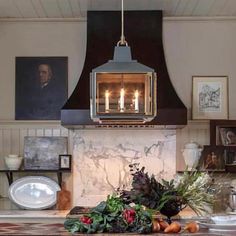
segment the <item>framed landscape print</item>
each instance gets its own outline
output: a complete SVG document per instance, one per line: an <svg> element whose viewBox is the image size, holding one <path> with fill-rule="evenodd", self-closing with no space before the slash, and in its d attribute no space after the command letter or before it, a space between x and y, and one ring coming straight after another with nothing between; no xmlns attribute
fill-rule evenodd
<svg viewBox="0 0 236 236"><path fill-rule="evenodd" d="M60 111L66 100L68 95L68 57L16 57L15 61L16 65L15 72L15 119L18 120L60 120Z"/></svg>
<svg viewBox="0 0 236 236"><path fill-rule="evenodd" d="M67 151L68 141L67 137L36 137L26 136L24 139L24 169L31 170L58 170L59 168L59 155L65 155L66 157ZM68 158L68 166L70 163Z"/></svg>
<svg viewBox="0 0 236 236"><path fill-rule="evenodd" d="M228 76L193 76L192 79L192 119L228 119Z"/></svg>

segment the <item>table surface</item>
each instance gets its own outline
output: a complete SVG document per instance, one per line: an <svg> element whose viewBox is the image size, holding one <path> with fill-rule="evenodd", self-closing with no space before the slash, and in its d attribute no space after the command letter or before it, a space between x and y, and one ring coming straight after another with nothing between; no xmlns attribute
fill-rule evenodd
<svg viewBox="0 0 236 236"><path fill-rule="evenodd" d="M67 236L72 235L71 233L67 232L64 228L63 224L56 224L50 223L52 224L38 223L17 223L19 224L13 223L0 223L0 235L23 235L21 236L28 235L42 235ZM217 236L225 236L223 235L231 236L235 236L236 234L236 230L235 232L231 231L225 232L227 231L219 231L217 232L209 231L206 229L201 228L199 232L194 234L187 233L177 234L173 234L155 233L155 235L163 235L164 236L169 235L171 236L176 235L183 235L204 236L208 235ZM121 235L123 236L128 234L97 234L95 235L104 236L109 236L113 235L117 236ZM82 234L73 234L76 235L84 235ZM131 235L136 235L132 233Z"/></svg>

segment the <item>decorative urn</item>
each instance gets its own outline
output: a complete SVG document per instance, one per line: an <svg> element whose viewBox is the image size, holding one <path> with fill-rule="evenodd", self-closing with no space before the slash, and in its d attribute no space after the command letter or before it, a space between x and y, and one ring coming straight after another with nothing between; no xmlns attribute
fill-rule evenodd
<svg viewBox="0 0 236 236"><path fill-rule="evenodd" d="M190 170L196 169L197 166L201 155L202 149L199 145L198 143L191 141L190 142L185 144L184 149L182 149L182 151L186 166L187 166L189 171Z"/></svg>

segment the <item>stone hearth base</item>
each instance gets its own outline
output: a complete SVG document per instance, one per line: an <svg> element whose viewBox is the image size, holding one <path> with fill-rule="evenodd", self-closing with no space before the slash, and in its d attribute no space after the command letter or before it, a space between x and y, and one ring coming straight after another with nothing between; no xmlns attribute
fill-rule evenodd
<svg viewBox="0 0 236 236"><path fill-rule="evenodd" d="M43 210L39 211L23 210L0 210L0 222L15 222L19 223L22 222L26 223L24 222L52 223L63 223L65 220L67 213L68 215L69 210L62 211L54 210Z"/></svg>

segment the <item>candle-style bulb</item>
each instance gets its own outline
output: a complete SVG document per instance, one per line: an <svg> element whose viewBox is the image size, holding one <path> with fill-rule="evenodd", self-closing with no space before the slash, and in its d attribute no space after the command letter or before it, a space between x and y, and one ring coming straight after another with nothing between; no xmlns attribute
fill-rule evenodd
<svg viewBox="0 0 236 236"><path fill-rule="evenodd" d="M110 94L108 90L106 90L105 93L105 112L108 113L109 111L109 96Z"/></svg>
<svg viewBox="0 0 236 236"><path fill-rule="evenodd" d="M120 112L124 112L124 95L125 93L124 88L121 88L120 93Z"/></svg>
<svg viewBox="0 0 236 236"><path fill-rule="evenodd" d="M134 104L135 112L139 112L139 92L137 89L134 94Z"/></svg>

